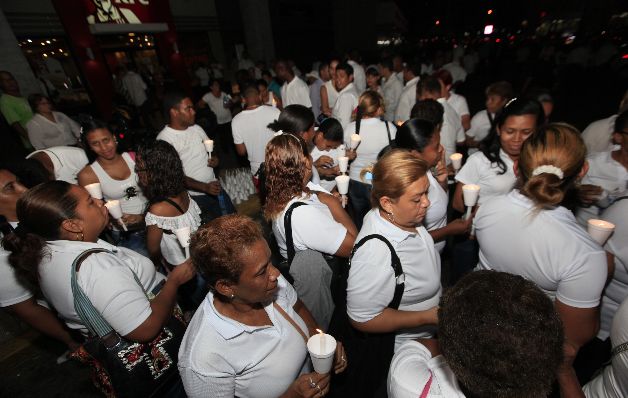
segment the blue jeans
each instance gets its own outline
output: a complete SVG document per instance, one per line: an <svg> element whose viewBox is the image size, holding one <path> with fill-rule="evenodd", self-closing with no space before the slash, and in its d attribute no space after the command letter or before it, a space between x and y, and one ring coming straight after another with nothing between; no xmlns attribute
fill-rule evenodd
<svg viewBox="0 0 628 398"><path fill-rule="evenodd" d="M134 251L146 257L149 256L146 245L146 237L145 230L143 230L128 232L112 230L111 233L115 246L124 247Z"/></svg>
<svg viewBox="0 0 628 398"><path fill-rule="evenodd" d="M370 211L372 207L370 199L372 186L352 179L349 185L349 212L359 232L362 226L364 216Z"/></svg>
<svg viewBox="0 0 628 398"><path fill-rule="evenodd" d="M204 224L223 215L232 214L236 212L235 208L232 203L230 198L224 190L221 190L220 194L215 196L207 194L197 195L192 195L191 197L197 204L201 210L201 222Z"/></svg>

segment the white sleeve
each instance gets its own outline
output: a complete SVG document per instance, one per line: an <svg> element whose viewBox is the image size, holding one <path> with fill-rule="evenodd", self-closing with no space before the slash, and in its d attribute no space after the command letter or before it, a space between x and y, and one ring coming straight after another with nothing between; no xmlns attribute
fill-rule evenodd
<svg viewBox="0 0 628 398"><path fill-rule="evenodd" d="M209 106L210 106L210 100L209 95L211 95L211 93L206 93L206 94L202 96L202 100Z"/></svg>
<svg viewBox="0 0 628 398"><path fill-rule="evenodd" d="M232 134L234 142L234 144L243 144L244 142L243 137L242 139L241 124L239 121L233 120L232 123Z"/></svg>
<svg viewBox="0 0 628 398"><path fill-rule="evenodd" d="M215 353L210 353L208 358L204 362L208 368L202 373L192 368L179 365L179 371L187 397L192 398L204 398L208 397L217 398L233 398L235 395L235 380L236 376L235 372L228 363L226 359Z"/></svg>
<svg viewBox="0 0 628 398"><path fill-rule="evenodd" d="M607 262L604 250L598 252L594 252L577 259L575 263L565 269L560 277L560 280L556 294L556 299L565 304L577 308L591 308L599 305L602 292L607 276Z"/></svg>
<svg viewBox="0 0 628 398"><path fill-rule="evenodd" d="M372 239L361 246L351 259L351 265L348 279L347 294L347 314L353 321L364 323L381 314L391 301L394 295L395 283L394 272L391 266L391 253L386 244L377 239Z"/></svg>
<svg viewBox="0 0 628 398"><path fill-rule="evenodd" d="M322 253L335 254L342 243L347 233L346 228L320 209L312 205L305 205L297 208L293 210L292 221L292 230L293 240L295 247L305 247Z"/></svg>
<svg viewBox="0 0 628 398"><path fill-rule="evenodd" d="M3 249L0 248L0 307L5 307L17 304L27 300L33 296L30 290L25 287L17 280L14 268L10 264L8 260L9 253Z"/></svg>
<svg viewBox="0 0 628 398"><path fill-rule="evenodd" d="M129 334L142 324L152 313L150 303L143 290L137 283L131 270L125 263L108 253L96 253L88 257L84 262L78 275L78 282L96 309L116 332L123 336Z"/></svg>
<svg viewBox="0 0 628 398"><path fill-rule="evenodd" d="M481 163L483 154L478 152L478 153L473 155L468 158L466 163L462 167L459 171L455 178L455 180L464 184L477 184L481 177Z"/></svg>
<svg viewBox="0 0 628 398"><path fill-rule="evenodd" d="M460 111L460 115L458 116L470 115L470 111L469 110L467 101L465 97L461 96L460 97L459 96L460 100L459 102L461 104L459 105Z"/></svg>
<svg viewBox="0 0 628 398"><path fill-rule="evenodd" d="M417 341L410 340L400 346L392 359L388 379L388 394L390 398L418 398L428 381L431 373L428 364L432 357L431 353L427 348Z"/></svg>
<svg viewBox="0 0 628 398"><path fill-rule="evenodd" d="M482 118L481 113L487 111L483 110L475 114L472 118L470 122L470 127L468 131L466 133L467 136L476 138L475 137L483 135L477 130L483 128L483 123L481 122Z"/></svg>

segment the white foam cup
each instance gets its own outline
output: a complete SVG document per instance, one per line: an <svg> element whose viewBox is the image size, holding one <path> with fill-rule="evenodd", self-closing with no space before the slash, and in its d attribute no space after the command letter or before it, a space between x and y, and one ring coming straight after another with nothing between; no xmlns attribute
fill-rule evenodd
<svg viewBox="0 0 628 398"><path fill-rule="evenodd" d="M206 139L208 140L204 140L203 143L207 152L210 153L213 151L214 143L214 141L210 139Z"/></svg>
<svg viewBox="0 0 628 398"><path fill-rule="evenodd" d="M100 183L91 183L93 184L89 184L84 187L90 194L94 199L101 199L104 197L103 196Z"/></svg>
<svg viewBox="0 0 628 398"><path fill-rule="evenodd" d="M346 173L348 168L348 166L349 158L345 156L340 156L339 158L338 156L338 161L339 169L342 173Z"/></svg>
<svg viewBox="0 0 628 398"><path fill-rule="evenodd" d="M191 231L190 227L183 227L173 231L177 238L181 246L185 248L190 246L190 239Z"/></svg>
<svg viewBox="0 0 628 398"><path fill-rule="evenodd" d="M462 159L463 155L459 153L455 153L449 156L450 159L454 170L458 171L461 167L462 163Z"/></svg>
<svg viewBox="0 0 628 398"><path fill-rule="evenodd" d="M466 184L462 186L463 192L463 197L465 206L472 207L476 205L479 197L480 187L475 184Z"/></svg>
<svg viewBox="0 0 628 398"><path fill-rule="evenodd" d="M614 230L615 229L615 225L609 222L603 220L595 219L588 220L588 225L587 230L590 236L598 243L603 246L606 242Z"/></svg>
<svg viewBox="0 0 628 398"><path fill-rule="evenodd" d="M317 333L308 340L307 344L308 352L309 352L313 367L316 372L320 374L326 374L330 372L333 364L337 343L334 337L330 335L321 333Z"/></svg>
<svg viewBox="0 0 628 398"><path fill-rule="evenodd" d="M111 200L104 203L107 208L111 216L119 222L123 228L124 231L128 231L128 230L125 224L122 220L123 213L122 210L119 200Z"/></svg>
<svg viewBox="0 0 628 398"><path fill-rule="evenodd" d="M337 184L338 190L338 192L342 195L347 195L349 187L350 177L346 175L340 175L335 177L335 180Z"/></svg>
<svg viewBox="0 0 628 398"><path fill-rule="evenodd" d="M361 138L357 133L356 135L355 133L351 135L351 149L356 149L359 144L361 140Z"/></svg>

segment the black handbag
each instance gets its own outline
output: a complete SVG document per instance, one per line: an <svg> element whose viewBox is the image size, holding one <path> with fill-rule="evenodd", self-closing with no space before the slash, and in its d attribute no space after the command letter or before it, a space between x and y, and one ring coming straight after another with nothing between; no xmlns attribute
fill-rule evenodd
<svg viewBox="0 0 628 398"><path fill-rule="evenodd" d="M77 282L77 272L82 262L90 255L97 252L113 252L103 249L89 249L80 254L73 262L71 272L71 284L75 309L82 322L90 332L90 336L82 346L72 354L72 358L88 364L94 369L92 377L95 385L108 397L156 397L165 395L171 387L180 382L180 378L177 367L178 353L186 327L180 310L176 306L171 318L154 339L147 343L132 342L119 335L106 321L93 305ZM145 291L136 274L132 271L135 279L149 299L158 293L154 289L150 294Z"/></svg>

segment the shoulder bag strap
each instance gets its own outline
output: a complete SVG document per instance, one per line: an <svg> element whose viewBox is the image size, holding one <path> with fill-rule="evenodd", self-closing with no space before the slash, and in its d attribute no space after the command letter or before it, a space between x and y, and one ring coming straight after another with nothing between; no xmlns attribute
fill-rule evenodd
<svg viewBox="0 0 628 398"><path fill-rule="evenodd" d="M165 198L164 201L168 203L177 209L181 214L185 214L185 213L179 204L178 204L174 201L168 198Z"/></svg>
<svg viewBox="0 0 628 398"><path fill-rule="evenodd" d="M488 110L488 108L486 111L487 115L491 128L493 128L495 123L494 118Z"/></svg>
<svg viewBox="0 0 628 398"><path fill-rule="evenodd" d="M349 263L349 267L353 257L357 251L363 244L372 239L378 239L387 245L391 253L391 266L393 269L395 276L395 282L396 284L393 298L388 305L389 308L398 309L404 291L405 283L405 275L399 258L391 243L383 236L378 234L372 234L364 237L353 247Z"/></svg>
<svg viewBox="0 0 628 398"><path fill-rule="evenodd" d="M387 132L389 146L392 142L389 126L387 120L384 120Z"/></svg>
<svg viewBox="0 0 628 398"><path fill-rule="evenodd" d="M293 241L292 230L292 222L291 224L292 213L294 209L301 206L306 205L306 203L300 202L297 201L290 205L284 216L284 227L286 238L286 245L288 260L288 264L290 264L294 258L295 254L295 250Z"/></svg>
<svg viewBox="0 0 628 398"><path fill-rule="evenodd" d="M430 370L430 376L428 380L421 393L419 398L426 398L428 397L432 382L433 378L433 374Z"/></svg>
<svg viewBox="0 0 628 398"><path fill-rule="evenodd" d="M279 304L275 301L273 304L275 308L293 327L297 330L304 340L304 341L307 345L308 338L305 333L294 320Z"/></svg>

